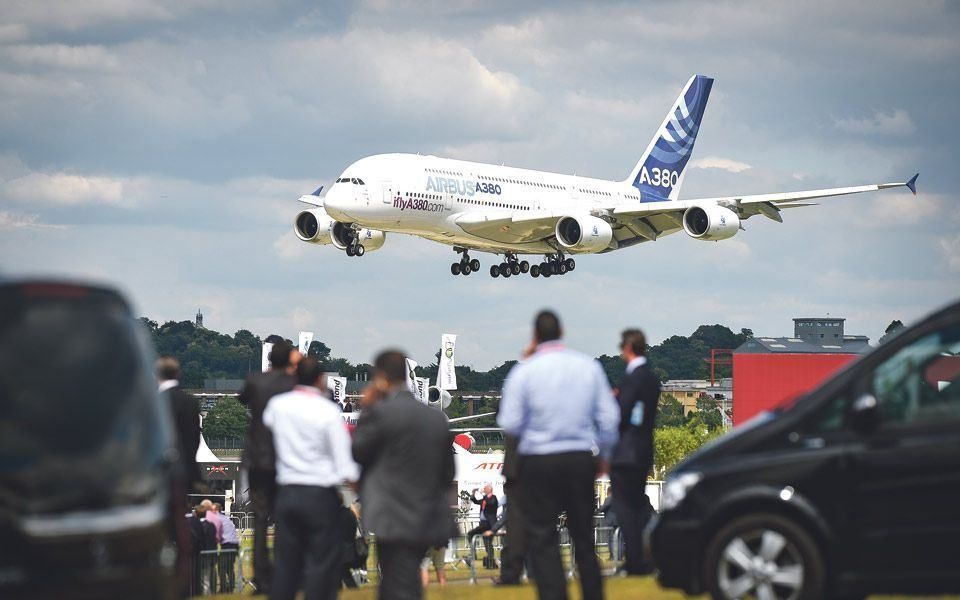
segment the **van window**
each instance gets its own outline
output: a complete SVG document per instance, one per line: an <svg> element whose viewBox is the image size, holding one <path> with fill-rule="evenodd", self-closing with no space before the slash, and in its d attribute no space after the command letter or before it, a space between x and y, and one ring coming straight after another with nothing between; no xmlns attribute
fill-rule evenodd
<svg viewBox="0 0 960 600"><path fill-rule="evenodd" d="M951 421L960 420L960 323L956 323L921 338L903 348L876 368L872 377L873 393L877 399L884 424L907 424L916 422Z"/></svg>

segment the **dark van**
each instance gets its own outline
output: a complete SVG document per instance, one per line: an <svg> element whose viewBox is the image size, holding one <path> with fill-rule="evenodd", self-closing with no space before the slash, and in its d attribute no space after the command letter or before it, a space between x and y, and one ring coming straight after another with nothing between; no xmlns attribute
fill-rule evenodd
<svg viewBox="0 0 960 600"><path fill-rule="evenodd" d="M860 598L872 593L943 593L960 591L960 303L955 303L903 331L790 405L759 415L676 466L664 485L660 512L646 529L648 548L658 568L660 584L694 593L708 592L715 598L791 599Z"/></svg>
<svg viewBox="0 0 960 600"><path fill-rule="evenodd" d="M0 598L47 598L170 597L173 554L169 547L171 471L175 455L170 418L158 395L147 338L122 297L112 290L61 282L0 280Z"/></svg>

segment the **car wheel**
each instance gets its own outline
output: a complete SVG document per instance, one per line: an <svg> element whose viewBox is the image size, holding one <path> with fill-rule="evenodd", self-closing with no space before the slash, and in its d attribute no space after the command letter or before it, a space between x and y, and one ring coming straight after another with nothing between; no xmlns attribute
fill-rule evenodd
<svg viewBox="0 0 960 600"><path fill-rule="evenodd" d="M825 568L824 560L816 543L810 534L792 520L777 515L761 513L738 518L717 532L708 544L704 564L704 584L714 599L733 600L750 596L759 600L811 600L824 598Z"/></svg>

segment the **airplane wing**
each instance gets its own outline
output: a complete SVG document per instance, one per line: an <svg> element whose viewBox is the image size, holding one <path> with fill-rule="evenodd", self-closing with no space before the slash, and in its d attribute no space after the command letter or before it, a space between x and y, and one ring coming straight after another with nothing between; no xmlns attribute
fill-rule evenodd
<svg viewBox="0 0 960 600"><path fill-rule="evenodd" d="M639 203L623 204L601 209L593 206L591 213L611 221L614 227L614 238L618 248L654 240L681 230L684 211L692 206L713 205L725 206L737 212L742 220L760 214L775 221L782 222L781 210L818 205L810 200L901 187L906 187L916 195L917 173L907 182L891 183L779 193ZM486 214L464 214L455 221L465 232L493 241L512 244L534 242L553 237L558 219L572 215L569 209L558 211L533 211L516 215L508 211Z"/></svg>
<svg viewBox="0 0 960 600"><path fill-rule="evenodd" d="M736 209L741 213L741 218L747 218L760 213L775 221L783 222L779 214L780 209L813 206L818 203L805 202L814 199L868 192L899 187L907 187L915 196L916 192L916 184L919 174L915 174L909 181L905 182L880 184L779 193L694 199L681 201L648 203L629 206L621 206L614 209L614 217L641 218L663 213L680 212L691 206L710 204L714 204Z"/></svg>

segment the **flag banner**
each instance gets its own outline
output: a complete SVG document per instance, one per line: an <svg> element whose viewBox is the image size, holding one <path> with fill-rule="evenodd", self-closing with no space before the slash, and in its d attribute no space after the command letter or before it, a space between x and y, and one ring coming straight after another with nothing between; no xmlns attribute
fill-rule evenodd
<svg viewBox="0 0 960 600"><path fill-rule="evenodd" d="M415 395L419 401L426 404L428 402L429 388L429 379L417 377L416 380L416 391Z"/></svg>
<svg viewBox="0 0 960 600"><path fill-rule="evenodd" d="M454 334L443 334L441 344L441 352L438 376L438 387L443 390L457 390L457 383L455 369L455 345L457 336Z"/></svg>
<svg viewBox="0 0 960 600"><path fill-rule="evenodd" d="M346 385L347 381L346 377L332 377L328 376L326 379L327 387L331 394L331 398L337 403L342 405L346 399Z"/></svg>
<svg viewBox="0 0 960 600"><path fill-rule="evenodd" d="M265 342L262 346L262 372L267 372L270 368L269 355L274 344Z"/></svg>
<svg viewBox="0 0 960 600"><path fill-rule="evenodd" d="M313 332L305 331L301 331L299 334L299 350L302 356L307 356L308 351L309 347L313 340L314 334Z"/></svg>
<svg viewBox="0 0 960 600"><path fill-rule="evenodd" d="M406 358L407 384L409 391L417 397L417 388L415 370L418 365L418 363L409 358Z"/></svg>

